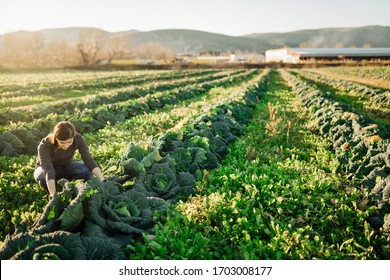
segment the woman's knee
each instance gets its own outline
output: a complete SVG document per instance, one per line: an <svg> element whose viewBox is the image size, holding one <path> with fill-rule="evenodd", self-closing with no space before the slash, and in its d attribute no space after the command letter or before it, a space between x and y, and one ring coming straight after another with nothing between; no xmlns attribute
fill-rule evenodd
<svg viewBox="0 0 390 280"><path fill-rule="evenodd" d="M41 186L47 189L46 178L46 176L42 168L40 166L36 168L34 172L34 178L37 183Z"/></svg>

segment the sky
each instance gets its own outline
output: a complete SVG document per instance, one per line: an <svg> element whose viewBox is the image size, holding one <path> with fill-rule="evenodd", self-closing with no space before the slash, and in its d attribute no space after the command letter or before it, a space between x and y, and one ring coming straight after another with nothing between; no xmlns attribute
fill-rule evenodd
<svg viewBox="0 0 390 280"><path fill-rule="evenodd" d="M52 28L75 27L93 27L112 32L132 30L147 31L161 29L189 29L238 36L254 33L285 32L307 29L311 29L335 27L357 27L369 25L379 25L390 26L390 0L328 0L324 1L306 0L241 0L237 1L225 0L83 0L0 0L0 34L22 30L29 31L35 31Z"/></svg>

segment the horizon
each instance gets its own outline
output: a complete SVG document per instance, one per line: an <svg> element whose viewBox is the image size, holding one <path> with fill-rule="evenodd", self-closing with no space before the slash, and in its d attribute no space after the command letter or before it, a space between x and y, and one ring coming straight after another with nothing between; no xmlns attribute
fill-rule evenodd
<svg viewBox="0 0 390 280"><path fill-rule="evenodd" d="M390 25L367 25L363 26L359 26L353 27L348 26L332 27L326 27L316 28L304 29L294 30L283 32L258 32L245 34L236 36L203 30L190 29L180 28L168 28L148 30L140 30L134 29L115 31L109 31L102 28L91 26L68 26L60 27L46 28L38 30L33 31L27 30L18 30L0 34L0 36L5 35L11 33L25 32L29 32L33 33L36 32L40 32L50 30L73 29L86 29L88 28L100 30L104 32L110 33L133 32L149 32L169 30L178 30L189 31L202 32L227 36L234 37L241 37L248 36L254 34L276 34L291 33L295 32L315 30L334 29L351 29L377 26L382 27L390 27Z"/></svg>
<svg viewBox="0 0 390 280"><path fill-rule="evenodd" d="M370 1L360 0L331 0L314 4L309 0L297 0L293 1L283 0L276 2L253 0L242 0L238 3L229 4L221 0L206 0L190 1L168 0L163 2L155 0L134 1L118 0L107 1L103 0L69 0L65 2L57 0L14 0L2 5L2 15L0 19L0 34L21 31L31 32L48 29L80 27L81 28L96 28L113 33L124 31L135 30L146 32L157 30L176 29L193 30L226 35L236 37L257 33L284 33L305 30L311 30L329 28L353 28L376 25L383 26L390 26L390 18L388 14L390 7L390 1L384 0L374 0Z"/></svg>

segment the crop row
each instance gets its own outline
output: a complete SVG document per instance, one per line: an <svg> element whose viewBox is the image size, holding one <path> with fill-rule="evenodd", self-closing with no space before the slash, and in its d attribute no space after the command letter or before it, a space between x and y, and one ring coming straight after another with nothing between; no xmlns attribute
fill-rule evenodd
<svg viewBox="0 0 390 280"><path fill-rule="evenodd" d="M182 100L194 97L194 96L203 94L212 88L224 85L227 86L245 79L250 79L257 71L251 71L231 77L227 77L214 81L201 83L197 84L173 91L168 91L157 94L148 94L144 97L141 97L136 100L132 100L115 104L97 106L93 109L87 108L73 114L51 115L28 124L23 125L11 130L3 131L0 135L0 155L13 156L20 154L31 154L35 152L35 148L41 139L54 125L57 122L64 119L72 121L81 133L93 131L103 128L108 123L112 124L132 117L138 114L149 112L170 104L174 104Z"/></svg>
<svg viewBox="0 0 390 280"><path fill-rule="evenodd" d="M300 97L304 105L310 109L313 113L311 120L320 133L332 142L332 147L340 163L340 172L343 172L348 180L355 180L361 183L362 187L370 189L372 196L372 203L378 208L378 212L371 216L369 220L371 226L378 229L382 228L385 235L390 236L390 161L390 140L381 138L378 134L378 128L376 124L368 121L365 117L352 112L344 111L342 107L337 103L327 98L326 94L311 86L291 74L284 72L284 76L293 86L294 90ZM384 248L389 254L390 247Z"/></svg>
<svg viewBox="0 0 390 280"><path fill-rule="evenodd" d="M386 243L386 239L379 237L366 221L367 217L375 211L375 207L359 205L369 197L369 193L358 190L352 181L345 188L345 182L336 170L339 163L331 149L329 141L307 127L310 112L299 102L299 98L283 82L277 71L272 71L269 77L270 83L258 102L250 123L244 127L244 134L231 145L225 158L219 167L210 171L204 171L202 179L197 181L197 192L186 201L180 202L154 230L155 237L151 241L145 234L143 243L133 242L127 246L131 259L200 259L204 260L217 259L374 259L387 258L376 252L379 246Z"/></svg>
<svg viewBox="0 0 390 280"><path fill-rule="evenodd" d="M389 67L385 66L381 66L383 67L344 67L332 68L330 69L324 68L325 71L328 70L338 75L361 77L362 78L379 80L390 81L390 72Z"/></svg>
<svg viewBox="0 0 390 280"><path fill-rule="evenodd" d="M106 176L111 176L113 171L112 167L108 167L112 161L118 160L120 154L125 152L125 148L129 140L136 141L149 138L153 135L173 127L176 124L182 124L192 119L194 115L207 111L211 104L217 104L226 98L230 99L243 89L257 82L261 77L260 74L247 82L225 88L221 87L214 88L205 95L183 101L178 104L165 107L147 114L142 114L122 122L107 126L101 130L85 134L84 135L96 160L100 163ZM26 219L30 221L35 219L37 215L42 212L42 208L45 204L47 200L47 195L42 188L35 183L32 176L35 164L35 157L25 156L15 157L1 157L0 164L1 173L0 176L1 210L0 210L2 234L1 240L3 240L5 234L13 231L14 227L21 220Z"/></svg>
<svg viewBox="0 0 390 280"><path fill-rule="evenodd" d="M339 103L343 110L347 111L351 111L363 116L368 121L374 122L378 125L379 135L383 138L389 138L390 134L390 118L389 120L390 107L380 103L374 103L369 99L361 97L364 94L354 91L346 91L339 89L335 87L330 84L317 81L306 77L307 76L302 75L300 70L300 72L291 72L298 76L307 83L317 88L323 92L327 97L327 99L332 100Z"/></svg>
<svg viewBox="0 0 390 280"><path fill-rule="evenodd" d="M84 195L82 190L77 196L82 204L91 202L105 209L103 215L88 207L88 214L84 213L96 225L87 224L84 217L73 232L83 229L102 239L94 241L80 232L81 237L74 238L74 234L65 232L45 233L34 238L24 237L33 245L16 254L14 258L26 258L33 253L36 258L128 258L204 258L245 258L249 259L264 258L376 258L372 249L386 238L379 238L364 221L369 213L375 213L370 218L371 223L379 217L369 205L373 202L364 189L360 192L351 187L355 184L359 187L362 180L361 175L345 176L345 181L336 182L338 175L333 174L337 161L320 145L316 147L311 146L307 139L297 143L298 137L310 134L297 126L292 114L285 116L282 109L283 123L278 123L279 117L264 122L264 114L251 125L252 136L246 135L234 143L230 153L236 156L223 164L221 170L210 176L205 171L203 179L183 170L174 177L170 171L173 163L177 165L176 157L191 170L197 167L188 159L197 160L202 159L202 153L183 153L182 147L196 148L219 147L213 141L191 136L192 129L200 130L203 126L185 126L179 131L175 130L155 136L151 141L142 141L160 129L165 130L174 123L170 120L181 121L179 116L191 111L194 103L183 102L181 107L169 106L167 115L161 109L155 113L136 117L87 135L92 149L103 161L110 162L107 167L119 177L112 177L107 184L111 185L106 192L97 186L89 189ZM136 189L147 195L163 196L175 203L178 194L188 195L189 188L178 187L193 181L188 173L197 178L197 188L203 188L202 194L222 187L219 193L213 193L207 197L197 196L179 206L191 222L177 214L168 214L164 223L154 227L153 234L157 235L154 240L148 240L148 236L154 223L148 215L150 209L145 209L145 200L129 189ZM106 197L112 198L117 188L122 188L123 192L130 192L120 200L133 201L145 216L144 223L132 219L136 226L123 229L133 232L134 238L124 240L118 236L111 209L124 220L137 211L113 200L103 205L98 202L98 195L90 199L97 189ZM168 165L154 160L151 166L145 168L156 155L156 148L161 158L165 139L176 152L168 152ZM134 139L126 151L134 157L121 153L122 157L118 159L115 151L122 150L123 139L114 144L117 138ZM47 216L43 215L32 228L44 231L55 225L47 223ZM62 195L74 201L77 184L67 184ZM10 170L14 161L15 175L23 158L1 158L10 161L11 167L1 161L0 166ZM158 199L151 200L160 216L164 215L167 204ZM268 133L279 133L280 125L287 125L287 134L280 134L281 141L277 142ZM345 175L345 158L335 151L341 164L337 171ZM30 187L19 183L14 193L16 198ZM70 255L61 246L71 240L75 242L75 246L69 249ZM99 245L102 249L93 257L88 249ZM76 219L70 222L64 222L64 226L72 226L81 217L72 214ZM260 110L265 111L267 106L262 93ZM60 209L71 205L60 203L50 209ZM128 243L122 252L116 242ZM29 225L21 224L21 231L32 229ZM323 103L319 106L308 107L313 114ZM139 243L139 232L145 234L143 242ZM200 165L202 169L214 161L207 161ZM289 136L288 117L293 123ZM166 115L166 121L159 122L158 117ZM2 202L2 210L12 208ZM160 193L164 187L169 188L169 193ZM344 184L348 186L348 192L343 195ZM286 80L292 81L296 78L286 75ZM208 115L207 127L213 126ZM109 222L102 222L101 216L108 218ZM220 135L231 136L220 129ZM34 171L30 165L25 174ZM106 240L107 235L118 241ZM233 115L229 105L228 116ZM184 145L183 139L192 141ZM276 110L281 110L278 100ZM386 242L381 249L386 252ZM206 152L206 159L213 157ZM313 116L312 124L318 124ZM146 127L154 127L146 133ZM388 228L385 223L380 230ZM291 103L287 108L296 108ZM219 100L220 105L228 102ZM242 116L246 110L239 110ZM271 96L275 89L267 93ZM166 184L167 180L176 184ZM20 240L21 248L25 240ZM13 216L14 223L19 219ZM43 242L51 244L44 247ZM224 158L215 156L219 161ZM328 93L322 97L328 99ZM61 215L64 221L67 215ZM48 215L55 215L53 210ZM284 99L287 94L281 93Z"/></svg>
<svg viewBox="0 0 390 280"><path fill-rule="evenodd" d="M50 258L71 259L122 259L126 257L122 247L142 233L150 231L155 223L154 216L157 212L162 215L172 202L176 201L180 197L185 197L193 191L195 180L199 171L204 168L213 168L218 164L218 160L226 153L227 147L242 131L240 123L248 121L251 107L257 102L259 94L263 91L267 80L262 80L259 85L246 88L236 92L228 99L220 103L177 131L173 131L156 135L151 141L130 143L127 151L118 163L123 169L124 174L118 174L122 184L118 184L118 177L114 177L105 182L90 181L77 184L62 182L64 189L50 201L42 215L32 227L23 228L23 224L13 236L8 236L0 252L1 259L46 259Z"/></svg>
<svg viewBox="0 0 390 280"><path fill-rule="evenodd" d="M12 73L2 72L0 76L0 87L3 88L9 88L9 89L21 87L33 87L31 86L39 87L40 85L61 84L67 82L72 82L74 81L83 82L87 80L90 80L102 78L122 76L133 77L142 76L155 73L157 71L87 71L69 70L65 70L51 71L53 70L45 72L46 71L38 72L33 71L31 72L16 72ZM159 73L167 72L169 71L162 71Z"/></svg>
<svg viewBox="0 0 390 280"><path fill-rule="evenodd" d="M93 108L98 105L109 104L136 98L159 91L166 90L170 90L184 86L190 83L195 83L209 81L225 77L228 73L216 73L211 75L200 76L195 78L184 77L168 82L165 80L158 82L153 81L140 86L128 88L124 88L106 92L106 91L95 94L83 99L73 99L69 100L65 99L61 99L56 102L42 105L34 108L22 109L7 109L0 113L0 125L6 125L10 123L26 122L30 122L54 113L58 114L62 114L65 112L71 113L89 108Z"/></svg>
<svg viewBox="0 0 390 280"><path fill-rule="evenodd" d="M187 77L187 78L206 74L210 74L210 71L189 71L187 72L173 72L144 75L137 77L119 76L88 80L78 81L68 81L64 83L55 83L32 85L26 87L6 88L7 91L1 92L0 104L0 108L24 105L35 104L39 101L43 102L53 100L67 96L82 96L94 93L99 90L122 87L132 85L137 85L152 81L163 80L167 80Z"/></svg>
<svg viewBox="0 0 390 280"><path fill-rule="evenodd" d="M361 98L369 100L374 103L381 108L390 108L390 91L371 87L366 85L355 82L339 79L330 78L323 75L316 74L312 72L306 71L300 71L300 73L309 78L321 83L327 84L332 86L343 91L353 93Z"/></svg>

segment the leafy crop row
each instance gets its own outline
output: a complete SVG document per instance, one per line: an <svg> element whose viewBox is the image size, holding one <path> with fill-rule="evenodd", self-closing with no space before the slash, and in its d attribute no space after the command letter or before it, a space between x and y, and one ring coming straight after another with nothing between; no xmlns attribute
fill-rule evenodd
<svg viewBox="0 0 390 280"><path fill-rule="evenodd" d="M377 125L368 121L364 117L352 112L346 112L337 103L330 100L320 91L315 88L310 86L294 76L284 73L287 79L292 83L294 90L300 97L305 106L309 108L313 113L312 118L313 125L318 129L320 133L332 141L332 147L340 162L340 171L344 173L347 179L353 179L359 181L363 186L371 191L374 205L378 207L378 212L371 216L369 220L371 226L378 229L383 228L383 233L390 238L390 143L389 139L382 139L378 134L378 130ZM382 249L390 256L390 245Z"/></svg>
<svg viewBox="0 0 390 280"><path fill-rule="evenodd" d="M331 70L331 72L336 74L337 75L350 76L360 77L372 80L372 79L377 80L390 81L390 72L389 67L385 66L380 66L382 67L340 67L329 69L325 68L324 70Z"/></svg>
<svg viewBox="0 0 390 280"><path fill-rule="evenodd" d="M241 82L228 87L215 87L204 95L185 100L177 104L165 107L147 114L138 115L123 122L119 122L114 125L107 125L104 129L84 134L96 159L101 165L107 178L113 175L114 170L110 163L119 158L119 156L125 152L125 147L129 141L138 141L148 139L153 135L172 128L172 127L186 123L201 112L208 111L212 104L220 104L222 100L233 98L237 96L236 92L240 92L245 88L256 83L261 77L264 74L256 76L250 80L245 82ZM0 240L4 240L5 235L14 231L15 226L22 220L34 221L41 212L47 201L47 194L40 186L36 184L32 176L35 165L35 156L21 156L19 157L1 157L1 166L0 181L1 207L0 214L1 220L0 227L2 231L0 233Z"/></svg>
<svg viewBox="0 0 390 280"><path fill-rule="evenodd" d="M180 89L176 91L167 91L156 96L153 94L145 94L147 96L138 98L137 100L121 102L114 104L98 106L93 109L87 108L81 111L72 114L50 115L45 118L37 120L32 123L23 125L12 130L3 131L0 135L0 155L11 156L16 156L20 154L30 154L35 153L35 149L41 138L45 136L58 121L65 119L73 122L81 133L93 131L103 128L108 123L115 123L129 118L142 113L149 112L170 104L174 104L182 100L203 94L212 88L223 85L227 86L241 80L248 79L254 75L256 71L242 74L236 76L223 78L216 81L206 82L197 84Z"/></svg>
<svg viewBox="0 0 390 280"><path fill-rule="evenodd" d="M37 119L43 118L50 114L62 114L67 111L69 114L89 108L93 108L98 105L109 104L136 98L158 91L167 90L171 90L177 88L182 87L190 82L195 83L203 82L220 78L226 76L226 73L216 73L212 75L208 74L208 72L205 72L200 75L196 75L195 78L191 74L183 75L174 75L172 72L171 76L158 76L153 79L153 76L140 85L131 88L125 87L111 91L100 93L100 89L96 89L99 93L90 95L89 100L84 102L81 100L61 101L62 97L56 102L48 104L44 103L34 108L22 109L14 110L10 108L5 110L0 111L0 125L6 125L11 123L26 122L31 122Z"/></svg>
<svg viewBox="0 0 390 280"><path fill-rule="evenodd" d="M364 192L355 187L353 180L346 188L346 181L336 171L339 164L337 159L330 148L330 143L307 126L310 113L306 110L292 91L284 85L276 71L272 71L267 89L262 95L254 111L254 115L249 124L244 127L242 136L229 146L227 154L219 167L210 171L204 171L202 178L197 180L197 192L187 200L178 203L174 209L168 212L163 222L157 224L154 229L156 237L151 241L145 234L144 243L134 242L126 246L131 259L251 259L374 259L381 258L377 251L379 245L386 243L386 239L378 236L365 220L375 211L375 207L361 204L369 197L368 191ZM276 130L268 130L271 126Z"/></svg>
<svg viewBox="0 0 390 280"><path fill-rule="evenodd" d="M284 99L292 93L281 92L279 101L267 105L270 112L269 120L265 119L268 97L274 95L274 88L261 96L261 100L253 99L258 108L257 117L242 136L240 124L247 122L248 111L237 103L231 88L224 90L213 89L204 96L193 98L175 105L127 120L86 135L95 154L112 175L104 184L93 180L79 184L63 182L57 197L49 202L43 214L32 224L30 219L38 215L28 212L42 207L41 203L46 203L44 193L32 206L30 195L38 188L27 178L11 178L15 176L29 177L33 170L33 157L1 157L0 167L7 172L2 172L0 178L2 196L0 217L12 217L13 224L18 225L16 233L7 237L7 245L2 248L0 258L27 259L147 259L207 259L244 258L347 259L378 258L378 249L384 258L388 258L388 226L381 218L388 201L384 190L381 203L362 183L368 178L360 173L346 173L348 164L361 157L350 158L355 152L342 153L344 146L337 148L333 140L329 140L337 158L327 148L327 142L300 126L294 118L298 111L293 104L284 104ZM332 125L343 121L346 116L322 112L319 121L314 116L309 120L319 133L321 121L327 139L337 138ZM347 108L332 101L328 94L322 93L323 102L314 93L312 98L303 98L305 104L317 104L308 108L314 115L322 106L335 105L334 111ZM347 123L357 117L353 130L369 129L370 137L379 132L368 119L351 113ZM182 129L156 134L156 130L164 131L178 123L188 122ZM366 221L368 217L374 227L376 221L383 225L374 232ZM209 109L201 106L216 101L217 108ZM1 226L4 233L10 222L2 219ZM380 138L372 137L372 147L377 148ZM194 192L195 187L199 193L185 202L185 198ZM269 79L278 84L277 76L273 71ZM192 116L199 111L207 112L195 120ZM286 74L286 81L295 82L295 77ZM238 98L250 82L237 91ZM181 210L184 215L170 209L172 205ZM366 152L364 162L371 162L368 156L373 154ZM377 179L383 183L388 178L388 171L384 168L386 179ZM230 96L227 100L218 99L218 95ZM307 87L314 92L314 87L302 84L302 88ZM133 139L125 151L127 139ZM212 171L204 171L214 166L220 167ZM239 139L228 145L229 139ZM151 241L149 234L157 235ZM347 139L351 135L341 133ZM356 144L352 138L348 144ZM221 125L221 120L226 121L226 125Z"/></svg>
<svg viewBox="0 0 390 280"><path fill-rule="evenodd" d="M0 105L1 108L6 108L12 106L20 106L24 105L35 104L39 101L47 101L72 96L78 97L96 93L97 90L116 88L132 85L137 85L152 81L176 79L186 77L191 77L210 73L210 71L185 71L180 73L176 72L172 72L146 75L133 77L129 78L129 75L119 75L111 77L104 77L97 79L81 80L83 81L76 80L68 81L64 83L60 82L58 83L40 84L33 83L29 85L15 86L8 87L4 86L0 87L1 94Z"/></svg>
<svg viewBox="0 0 390 280"><path fill-rule="evenodd" d="M216 166L226 150L225 146L235 139L241 132L240 122L248 121L250 114L249 108L254 105L265 84L264 80L259 86L247 88L243 101L224 103L194 120L192 124L186 126L179 132L163 133L147 144L143 143L130 143L128 151L119 163L123 166L124 176L114 177L104 183L91 180L85 183L73 184L63 183L63 190L48 203L43 214L32 227L22 225L13 236L8 236L0 252L1 259L55 259L107 259L124 258L124 254L119 248L141 233L152 229L154 212L163 213L168 204L192 192L197 171L203 168L212 168Z"/></svg>
<svg viewBox="0 0 390 280"><path fill-rule="evenodd" d="M318 82L324 83L341 89L341 90L354 93L363 99L367 99L379 106L385 108L390 106L390 91L371 87L358 83L344 80L340 79L335 79L329 78L323 75L315 74L311 72L306 72L308 71L303 72L301 71L300 73L307 77L311 78Z"/></svg>

